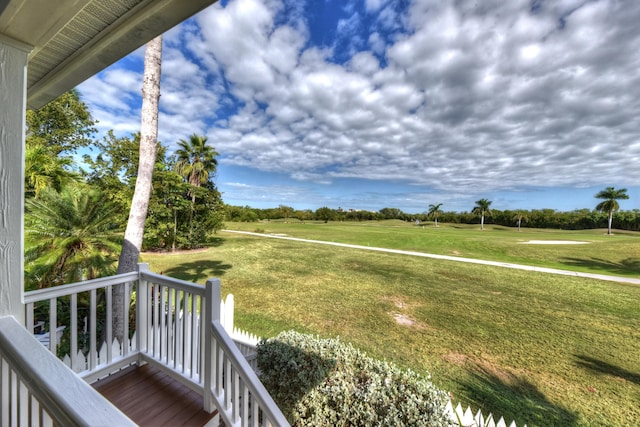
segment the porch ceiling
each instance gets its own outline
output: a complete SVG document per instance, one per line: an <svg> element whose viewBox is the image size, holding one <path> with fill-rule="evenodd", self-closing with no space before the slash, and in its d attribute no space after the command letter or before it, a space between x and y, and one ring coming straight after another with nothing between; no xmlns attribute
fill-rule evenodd
<svg viewBox="0 0 640 427"><path fill-rule="evenodd" d="M164 32L217 0L0 0L0 34L33 47L28 64L27 89L27 104L29 108L38 108L128 54L159 34Z"/></svg>

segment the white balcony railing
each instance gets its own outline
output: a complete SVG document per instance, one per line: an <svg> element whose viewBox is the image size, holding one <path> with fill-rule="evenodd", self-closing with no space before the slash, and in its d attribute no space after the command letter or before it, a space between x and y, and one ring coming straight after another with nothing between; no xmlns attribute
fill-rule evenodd
<svg viewBox="0 0 640 427"><path fill-rule="evenodd" d="M124 426L135 426L134 423L90 386L61 363L12 316L0 317L0 426L80 426L103 425L106 419L113 425Z"/></svg>
<svg viewBox="0 0 640 427"><path fill-rule="evenodd" d="M220 322L220 280L210 280L203 286L149 272L146 264L141 264L137 272L24 293L27 325L44 324L44 329L53 330L65 325L61 339L54 333L49 336L49 350L63 359L85 381L92 382L126 366L147 363L153 364L203 396L203 408L210 412L216 409L227 426L287 426L288 423ZM117 341L112 326L114 309L113 292L114 286L125 286L125 294L133 297L124 303L129 308L122 330L123 342Z"/></svg>

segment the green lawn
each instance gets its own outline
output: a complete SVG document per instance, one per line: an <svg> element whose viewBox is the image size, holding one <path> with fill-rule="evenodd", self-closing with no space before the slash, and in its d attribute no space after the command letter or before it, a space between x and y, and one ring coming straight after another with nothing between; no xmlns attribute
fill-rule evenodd
<svg viewBox="0 0 640 427"><path fill-rule="evenodd" d="M632 425L640 416L640 286L429 259L225 233L220 233L214 247L198 252L175 254L144 254L152 270L201 283L210 277L222 277L223 294L235 294L237 325L267 338L289 328L326 337L339 336L372 355L420 372L430 372L435 384L453 393L454 401L516 420L519 425ZM293 236L472 257L622 275L633 276L633 265L638 266L640 237L635 233L604 236L602 230L585 232L517 231L505 228L480 231L465 227L421 228L400 223L334 224L260 224L227 224L230 228L282 233ZM516 241L532 239L589 240L592 244L567 247L521 245Z"/></svg>
<svg viewBox="0 0 640 427"><path fill-rule="evenodd" d="M226 229L248 231L262 230L266 233L285 234L293 237L424 252L515 263L595 273L636 277L640 276L640 233L634 232L614 231L615 236L608 236L605 229L572 231L522 228L521 233L515 228L490 225L485 225L485 230L481 231L478 225L454 224L442 224L436 229L431 222L423 226L400 221L370 221L358 223L301 223L295 219L286 223L275 221L256 223L228 223ZM523 244L531 240L562 240L590 242L582 245L537 245Z"/></svg>

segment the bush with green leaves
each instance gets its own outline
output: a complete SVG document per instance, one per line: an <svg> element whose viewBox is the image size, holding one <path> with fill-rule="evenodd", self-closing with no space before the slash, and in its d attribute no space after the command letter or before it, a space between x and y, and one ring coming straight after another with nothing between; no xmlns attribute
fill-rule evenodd
<svg viewBox="0 0 640 427"><path fill-rule="evenodd" d="M289 330L259 343L257 347L258 357L257 361L261 380L292 425L299 426L447 426L452 424L445 412L448 396L446 392L438 389L427 378L410 371L405 371L387 362L374 359L350 345L337 339L323 339Z"/></svg>

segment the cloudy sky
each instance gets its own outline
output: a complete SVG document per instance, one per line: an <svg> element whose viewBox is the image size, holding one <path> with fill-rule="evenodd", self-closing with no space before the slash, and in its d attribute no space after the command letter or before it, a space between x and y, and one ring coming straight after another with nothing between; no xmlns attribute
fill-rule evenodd
<svg viewBox="0 0 640 427"><path fill-rule="evenodd" d="M494 209L541 209L569 210L595 207L594 194L608 186L628 188L631 200L621 201L622 209L640 208L640 2L615 0L304 0L222 0L164 35L159 132L159 139L170 148L193 133L206 135L220 155L216 181L226 203L265 208L283 204L299 209L335 208L376 210L393 206L408 212L424 212L430 204L443 203L442 210L469 211L480 197L492 200ZM78 87L103 132L110 129L123 136L139 130L144 49L140 49Z"/></svg>

